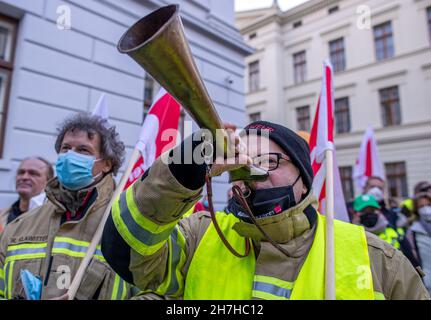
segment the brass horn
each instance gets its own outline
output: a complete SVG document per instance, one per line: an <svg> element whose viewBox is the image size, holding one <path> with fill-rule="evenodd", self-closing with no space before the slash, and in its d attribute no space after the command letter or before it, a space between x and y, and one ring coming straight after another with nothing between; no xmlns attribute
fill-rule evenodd
<svg viewBox="0 0 431 320"><path fill-rule="evenodd" d="M142 18L127 30L119 41L117 48L122 53L126 53L142 67L183 106L200 127L208 129L216 138L216 130L223 128L222 122L208 93L194 61L185 35L183 25L179 13L179 5L169 5L160 8ZM245 180L265 180L268 174L265 170L254 166L247 166L230 172L230 181ZM219 150L227 150L225 141L216 141Z"/></svg>

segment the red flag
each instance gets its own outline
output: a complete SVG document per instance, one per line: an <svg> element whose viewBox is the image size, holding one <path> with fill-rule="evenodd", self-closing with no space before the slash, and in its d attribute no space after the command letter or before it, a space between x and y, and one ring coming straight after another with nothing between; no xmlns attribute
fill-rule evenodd
<svg viewBox="0 0 431 320"><path fill-rule="evenodd" d="M367 129L365 133L361 144L359 153L354 170L354 177L356 181L358 188L362 191L368 178L368 177L375 176L384 179L384 175L382 165L379 159L376 140L374 134L371 124Z"/></svg>
<svg viewBox="0 0 431 320"><path fill-rule="evenodd" d="M126 189L143 174L162 153L174 147L176 143L177 131L180 114L180 105L171 95L161 88L154 101L143 124L138 142L136 146L142 154L135 164L130 175L125 187Z"/></svg>
<svg viewBox="0 0 431 320"><path fill-rule="evenodd" d="M325 213L326 186L325 185L326 175L325 150L333 150L334 197L334 214L335 218L340 220L349 221L347 210L341 185L341 181L337 164L336 157L333 133L334 129L333 110L334 103L333 88L333 77L332 66L329 61L325 61L321 92L319 98L316 112L310 136L310 143L311 159L314 176L313 185L314 193L319 201L319 212Z"/></svg>

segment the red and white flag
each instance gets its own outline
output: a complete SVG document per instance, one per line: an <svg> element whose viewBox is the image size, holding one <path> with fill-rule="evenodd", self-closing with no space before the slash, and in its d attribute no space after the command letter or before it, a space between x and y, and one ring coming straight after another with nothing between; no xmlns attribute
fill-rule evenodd
<svg viewBox="0 0 431 320"><path fill-rule="evenodd" d="M136 146L139 150L141 155L135 164L124 189L126 189L143 174L162 153L172 148L176 145L177 132L180 115L180 105L165 89L161 88L148 112L142 127L139 139Z"/></svg>
<svg viewBox="0 0 431 320"><path fill-rule="evenodd" d="M354 170L354 178L359 189L362 192L366 182L369 177L374 176L384 179L384 174L383 170L382 165L379 159L376 140L374 135L374 131L371 125L369 125L365 133L361 144L359 153Z"/></svg>
<svg viewBox="0 0 431 320"><path fill-rule="evenodd" d="M334 107L333 82L332 64L328 61L324 61L324 69L321 92L319 98L316 112L311 131L309 146L310 144L311 159L314 176L313 185L314 194L319 199L319 211L325 215L326 189L325 181L327 173L326 170L326 165L325 150L333 150L334 198L334 217L339 220L349 221L346 205L341 185L341 181L337 164L336 157L333 131L334 133L333 105Z"/></svg>

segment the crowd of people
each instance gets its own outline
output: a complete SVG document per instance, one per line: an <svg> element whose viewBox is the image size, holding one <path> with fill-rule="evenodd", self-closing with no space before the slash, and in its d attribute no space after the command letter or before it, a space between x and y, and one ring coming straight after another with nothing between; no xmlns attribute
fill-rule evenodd
<svg viewBox="0 0 431 320"><path fill-rule="evenodd" d="M312 192L313 175L307 142L293 131L283 126L263 121L248 124L239 137L233 130L228 131L235 159L241 156L240 143L245 142L248 147L246 164L257 164L269 173L265 181L236 181L230 190L225 208L217 212L213 211L210 178L214 172L229 172L243 166L226 162L184 164L166 160L176 152L182 154L200 147L199 140L190 137L155 161L147 171L115 200L104 228L103 237L86 271L74 299L286 299L324 299L324 231L326 220L317 210L317 201ZM114 177L123 163L125 148L115 128L99 117L80 113L65 120L59 128L54 148L58 154L54 174L51 164L42 157L28 157L20 163L16 176L17 201L0 213L0 297L7 299L68 299L67 289L76 273L115 189ZM431 183L421 182L415 188L413 196L397 206L389 205L385 192L385 181L378 177L369 177L362 194L348 205L351 223L335 222L336 299L428 299L431 291ZM39 281L39 290L29 290L26 280L29 276ZM266 153L260 148L263 138L269 147ZM205 185L208 193L199 204ZM184 147L191 140L192 150ZM269 136L261 134L265 129Z"/></svg>

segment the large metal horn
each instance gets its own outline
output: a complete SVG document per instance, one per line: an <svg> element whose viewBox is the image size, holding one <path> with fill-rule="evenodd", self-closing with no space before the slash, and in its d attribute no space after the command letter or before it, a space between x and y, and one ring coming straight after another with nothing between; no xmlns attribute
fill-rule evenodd
<svg viewBox="0 0 431 320"><path fill-rule="evenodd" d="M168 5L154 11L137 22L125 32L118 44L118 50L122 53L126 53L142 67L183 106L200 127L208 129L216 138L216 130L223 128L222 122L207 91L193 59L179 14L179 5ZM230 181L245 180L264 180L268 175L266 171L254 166L252 171L250 167L244 167L230 172ZM226 150L225 141L216 140L217 146L221 150Z"/></svg>

